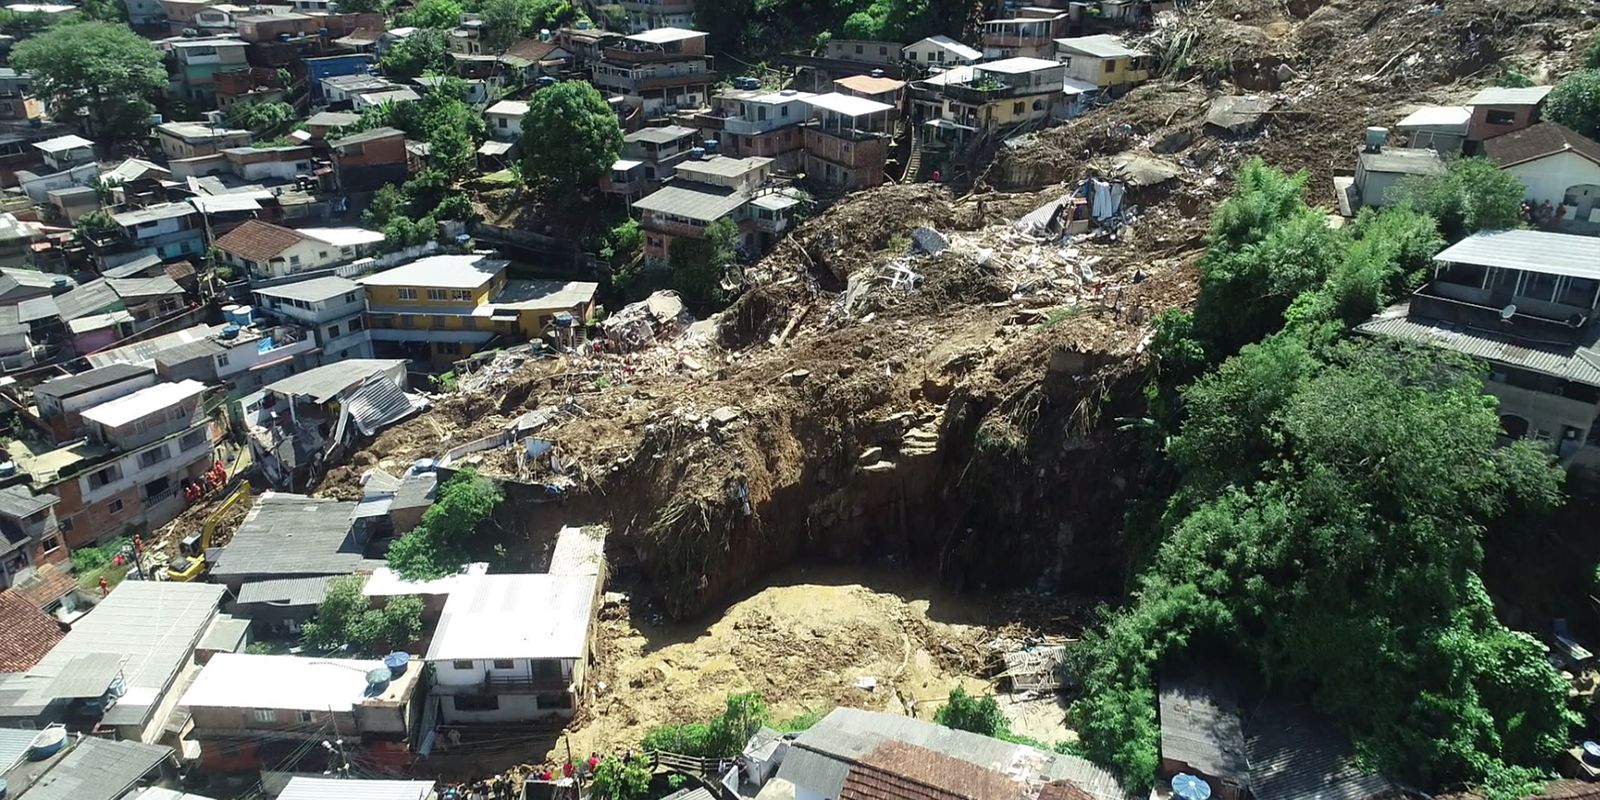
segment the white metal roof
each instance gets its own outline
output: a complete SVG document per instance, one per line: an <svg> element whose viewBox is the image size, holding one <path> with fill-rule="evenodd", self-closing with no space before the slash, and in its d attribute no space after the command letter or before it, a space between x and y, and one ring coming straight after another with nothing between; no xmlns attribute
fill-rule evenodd
<svg viewBox="0 0 1600 800"><path fill-rule="evenodd" d="M87 409L82 414L82 418L111 427L118 427L175 405L205 391L205 385L191 378L179 382L158 384Z"/></svg>
<svg viewBox="0 0 1600 800"><path fill-rule="evenodd" d="M920 44L927 43L933 45L963 58L976 61L982 58L982 51L959 42L945 35L934 35L907 46L904 50L909 50Z"/></svg>
<svg viewBox="0 0 1600 800"><path fill-rule="evenodd" d="M565 526L558 533L551 557L548 573L555 575L597 575L602 572L605 562L604 550L605 538L603 530L597 532L592 528Z"/></svg>
<svg viewBox="0 0 1600 800"><path fill-rule="evenodd" d="M422 581L412 581L404 579L388 567L380 567L367 579L363 586L363 595L371 597L376 597L420 595L450 595L464 579L473 576L480 576L487 573L488 565L484 561L467 565L462 573L432 580Z"/></svg>
<svg viewBox="0 0 1600 800"><path fill-rule="evenodd" d="M1435 262L1468 264L1588 279L1600 279L1600 239L1577 235L1528 230L1507 230L1474 234L1438 253L1434 258Z"/></svg>
<svg viewBox="0 0 1600 800"><path fill-rule="evenodd" d="M55 153L93 146L93 142L77 135L69 134L33 143L34 147L46 152Z"/></svg>
<svg viewBox="0 0 1600 800"><path fill-rule="evenodd" d="M343 247L378 243L384 241L384 235L380 232L358 227L347 226L343 227L325 227L303 228L297 229L299 233L332 245Z"/></svg>
<svg viewBox="0 0 1600 800"><path fill-rule="evenodd" d="M465 577L447 601L427 656L427 660L550 659L575 659L584 655L598 579L596 575L501 574Z"/></svg>
<svg viewBox="0 0 1600 800"><path fill-rule="evenodd" d="M509 100L503 100L488 108L486 113L491 114L500 114L516 116L520 118L526 115L529 109L529 103L521 101Z"/></svg>
<svg viewBox="0 0 1600 800"><path fill-rule="evenodd" d="M1535 86L1519 88L1491 87L1480 91L1468 101L1468 106L1491 105L1533 105L1543 100L1553 88L1552 86Z"/></svg>
<svg viewBox="0 0 1600 800"><path fill-rule="evenodd" d="M1110 34L1098 34L1087 36L1055 39L1054 41L1058 48L1096 58L1130 58L1145 55L1139 51L1128 47L1120 37Z"/></svg>
<svg viewBox="0 0 1600 800"><path fill-rule="evenodd" d="M184 694L180 706L191 708L255 708L314 711L347 712L363 702L368 686L367 673L384 665L381 660L348 659L230 653L214 654Z"/></svg>
<svg viewBox="0 0 1600 800"><path fill-rule="evenodd" d="M672 27L662 27L625 37L626 39L639 42L654 44L661 44L703 37L707 35L707 33Z"/></svg>
<svg viewBox="0 0 1600 800"><path fill-rule="evenodd" d="M852 117L865 116L870 114L891 111L894 106L864 98L831 92L803 99L806 103L814 107Z"/></svg>
<svg viewBox="0 0 1600 800"><path fill-rule="evenodd" d="M983 72L1003 74L1024 74L1063 66L1060 62L1044 59L1019 56L976 65L977 69Z"/></svg>
<svg viewBox="0 0 1600 800"><path fill-rule="evenodd" d="M1396 127L1403 128L1426 128L1459 127L1464 131L1470 120L1473 109L1465 106L1422 106L1398 123Z"/></svg>
<svg viewBox="0 0 1600 800"><path fill-rule="evenodd" d="M397 286L471 289L480 287L488 283L507 266L509 262L473 254L461 255L434 255L358 279L359 284L373 286Z"/></svg>
<svg viewBox="0 0 1600 800"><path fill-rule="evenodd" d="M395 780L369 780L318 778L296 776L291 778L276 800L427 800L432 795L435 784L431 781Z"/></svg>
<svg viewBox="0 0 1600 800"><path fill-rule="evenodd" d="M924 85L941 86L952 84L963 84L971 81L975 71L972 65L961 65L948 68L942 72L931 76L921 81Z"/></svg>

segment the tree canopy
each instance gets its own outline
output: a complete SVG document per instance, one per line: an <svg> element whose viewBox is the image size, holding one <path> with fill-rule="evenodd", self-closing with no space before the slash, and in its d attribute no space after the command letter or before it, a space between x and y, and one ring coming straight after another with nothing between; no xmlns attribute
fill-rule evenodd
<svg viewBox="0 0 1600 800"><path fill-rule="evenodd" d="M554 29L566 24L579 15L569 0L482 0L479 12L484 22L484 40L487 47L495 51L503 51L512 44L544 28Z"/></svg>
<svg viewBox="0 0 1600 800"><path fill-rule="evenodd" d="M618 117L594 86L582 81L564 81L538 91L531 97L522 125L522 174L525 180L537 185L559 201L570 203L587 196L598 187L599 180L608 173L621 151L623 136Z"/></svg>
<svg viewBox="0 0 1600 800"><path fill-rule="evenodd" d="M102 22L87 23L57 27L17 44L10 55L10 65L33 76L34 91L49 103L52 113L59 118L67 118L86 112L96 135L117 138L142 135L148 130L148 119L154 108L148 98L161 95L167 85L167 75L159 52L125 25Z"/></svg>
<svg viewBox="0 0 1600 800"><path fill-rule="evenodd" d="M412 645L421 633L423 605L420 598L413 596L392 597L380 608L375 608L361 590L366 578L360 575L339 577L330 581L325 598L318 608L316 618L302 626L301 637L307 646L321 650L332 650L347 646L357 654L380 655Z"/></svg>
<svg viewBox="0 0 1600 800"><path fill-rule="evenodd" d="M388 554L389 565L402 577L413 580L433 579L453 574L468 562L473 536L490 517L504 497L496 483L469 469L463 469L438 487L435 501L422 516L421 524L395 541Z"/></svg>
<svg viewBox="0 0 1600 800"><path fill-rule="evenodd" d="M692 303L711 304L728 299L722 285L724 277L736 261L737 228L731 220L720 219L706 226L704 239L682 236L674 238L669 248L668 263L671 270L670 285Z"/></svg>
<svg viewBox="0 0 1600 800"><path fill-rule="evenodd" d="M380 63L384 74L399 79L410 79L432 73L446 73L454 66L449 54L447 34L443 28L419 27L416 31L393 45L381 56Z"/></svg>
<svg viewBox="0 0 1600 800"><path fill-rule="evenodd" d="M1202 274L1201 296L1191 325L1180 311L1165 315L1151 353L1158 382L1184 381L1204 368L1197 340L1236 343L1265 328L1262 340L1208 351L1217 367L1177 391L1180 410L1156 417L1168 436L1156 454L1171 482L1155 527L1156 542L1135 581L1129 605L1110 612L1069 656L1084 691L1070 712L1088 754L1142 785L1154 781L1159 759L1155 685L1163 668L1217 654L1254 666L1275 690L1309 698L1350 732L1368 766L1426 785L1470 782L1497 799L1518 794L1564 749L1573 716L1566 706L1566 688L1536 640L1499 623L1480 576L1484 532L1511 510L1545 509L1561 502L1561 471L1542 447L1526 440L1502 446L1494 399L1483 393L1484 366L1443 352L1340 337L1345 324L1405 291L1440 240L1428 217L1406 207L1365 214L1345 241L1307 244L1319 267L1285 263L1271 245L1288 231L1320 238L1303 224L1298 181L1253 163L1215 217L1206 261L1229 261L1222 275ZM1208 294L1219 291L1243 304L1245 320L1222 319ZM1239 275L1252 275L1273 299L1270 305L1240 294ZM1283 307L1289 286L1304 287Z"/></svg>
<svg viewBox="0 0 1600 800"><path fill-rule="evenodd" d="M612 754L602 759L590 780L589 795L606 800L638 800L647 796L653 775L649 761L641 754L635 754L627 761Z"/></svg>
<svg viewBox="0 0 1600 800"><path fill-rule="evenodd" d="M1547 97L1544 112L1545 118L1562 124L1591 139L1600 139L1600 64L1572 74L1557 84ZM1591 58L1600 59L1600 47L1591 47Z"/></svg>
<svg viewBox="0 0 1600 800"><path fill-rule="evenodd" d="M1403 179L1390 190L1388 201L1407 205L1435 219L1441 234L1451 243L1481 230L1499 230L1518 227L1521 205L1527 190L1518 179L1487 158L1471 157L1453 160L1445 174L1434 176L1410 176Z"/></svg>
<svg viewBox="0 0 1600 800"><path fill-rule="evenodd" d="M420 0L409 14L407 20L409 24L416 27L440 30L447 30L456 26L459 22L464 10L462 4L456 0Z"/></svg>
<svg viewBox="0 0 1600 800"><path fill-rule="evenodd" d="M226 113L228 124L233 127L247 129L257 134L269 133L281 130L295 119L295 109L288 104L281 102L247 103L242 102L229 106Z"/></svg>

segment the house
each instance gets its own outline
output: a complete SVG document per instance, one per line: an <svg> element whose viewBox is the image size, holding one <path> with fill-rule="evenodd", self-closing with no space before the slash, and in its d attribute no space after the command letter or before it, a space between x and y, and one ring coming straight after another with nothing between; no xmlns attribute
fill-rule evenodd
<svg viewBox="0 0 1600 800"><path fill-rule="evenodd" d="M352 281L334 275L254 290L257 309L278 319L303 325L311 330L325 360L331 363L348 359L371 359L373 351L370 334L366 326L366 288Z"/></svg>
<svg viewBox="0 0 1600 800"><path fill-rule="evenodd" d="M325 100L325 80L350 76L368 76L375 63L374 57L366 52L308 58L303 60L306 73L307 84L310 88L312 104L319 104Z"/></svg>
<svg viewBox="0 0 1600 800"><path fill-rule="evenodd" d="M345 800L355 791L362 800L437 800L433 782L408 780L371 780L340 778L318 778L302 776L292 776L276 800Z"/></svg>
<svg viewBox="0 0 1600 800"><path fill-rule="evenodd" d="M12 213L0 213L0 267L4 280L0 280L0 304L17 301L42 294L49 294L56 279L70 280L63 276L32 270L15 269L29 266L34 243L43 239L44 235L37 225L19 220ZM18 278L17 272L24 273L24 278ZM25 279L32 276L37 277L24 283Z"/></svg>
<svg viewBox="0 0 1600 800"><path fill-rule="evenodd" d="M99 175L99 167L93 161L56 172L41 175L25 169L17 169L14 174L18 186L27 197L35 203L43 205L49 203L48 193L53 190L76 186L93 186ZM0 143L0 152L16 145Z"/></svg>
<svg viewBox="0 0 1600 800"><path fill-rule="evenodd" d="M1538 121L1545 101L1553 86L1536 86L1521 88L1491 87L1478 92L1466 104L1473 109L1468 128L1468 153L1475 154L1478 145L1485 140L1526 128Z"/></svg>
<svg viewBox="0 0 1600 800"><path fill-rule="evenodd" d="M669 27L631 35L614 41L604 49L602 59L592 67L591 80L604 94L622 96L629 107L642 109L645 118L663 117L676 111L699 108L708 100L711 88L718 80L712 57L706 54L706 33Z"/></svg>
<svg viewBox="0 0 1600 800"><path fill-rule="evenodd" d="M95 160L94 142L79 136L71 134L33 142L33 147L40 151L43 162L50 169L60 171L69 169Z"/></svg>
<svg viewBox="0 0 1600 800"><path fill-rule="evenodd" d="M151 529L170 522L183 508L182 484L211 470L215 463L212 424L200 405L202 385L191 381L150 386L82 410L81 418L88 437L54 449L36 451L20 439L8 450L22 472L27 473L34 489L61 498L54 510L69 550L96 544L137 528Z"/></svg>
<svg viewBox="0 0 1600 800"><path fill-rule="evenodd" d="M329 141L338 186L345 192L374 191L385 184L403 184L409 176L410 164L403 131L393 128L381 127Z"/></svg>
<svg viewBox="0 0 1600 800"><path fill-rule="evenodd" d="M1029 57L1016 57L974 65L970 79L963 83L947 83L944 89L945 105L942 118L962 128L982 133L1011 130L1021 126L1038 124L1052 117L1063 98L1063 88L1067 66L1059 62Z"/></svg>
<svg viewBox="0 0 1600 800"><path fill-rule="evenodd" d="M322 228L292 229L259 220L249 220L216 240L212 246L221 252L224 263L236 268L253 279L283 278L297 273L317 270L352 261L369 254L383 243L382 233L359 228Z"/></svg>
<svg viewBox="0 0 1600 800"><path fill-rule="evenodd" d="M158 0L162 16L166 21L169 34L175 37L184 35L185 29L197 29L196 18L201 11L215 4L218 0Z"/></svg>
<svg viewBox="0 0 1600 800"><path fill-rule="evenodd" d="M32 335L30 324L21 320L19 306L0 306L0 371L13 372L32 367L43 354L43 349L36 347Z"/></svg>
<svg viewBox="0 0 1600 800"><path fill-rule="evenodd" d="M580 282L507 280L505 273L508 262L471 254L431 256L357 280L368 292L369 325L376 353L398 353L410 358L448 362L477 351L501 335L520 341L538 338L558 325L580 324L588 319L597 284Z"/></svg>
<svg viewBox="0 0 1600 800"><path fill-rule="evenodd" d="M898 107L903 97L907 82L890 78L871 75L855 75L835 79L833 83L835 91L843 95L863 98Z"/></svg>
<svg viewBox="0 0 1600 800"><path fill-rule="evenodd" d="M69 738L62 750L53 757L40 761L24 760L3 776L11 787L24 787L16 794L25 800L124 800L141 786L176 776L177 770L171 747L131 741L115 741L79 734Z"/></svg>
<svg viewBox="0 0 1600 800"><path fill-rule="evenodd" d="M234 772L268 767L288 771L324 771L329 758L322 748L304 748L305 741L323 738L324 731L337 730L347 756L357 756L366 764L406 765L409 736L415 722L413 699L423 672L421 663L414 660L396 672L381 660L225 653L211 658L182 697L180 705L188 710L193 727L187 738L199 744L201 763L209 770Z"/></svg>
<svg viewBox="0 0 1600 800"><path fill-rule="evenodd" d="M169 277L162 275L158 277L121 279L103 278L88 282L55 298L40 298L28 301L20 307L29 316L36 329L64 329L79 354L93 352L180 314L186 307L184 289Z"/></svg>
<svg viewBox="0 0 1600 800"><path fill-rule="evenodd" d="M420 462L409 466L402 476L397 478L380 469L371 470L362 476L362 499L355 513L357 524L367 528L371 537L378 538L390 538L411 530L419 525L423 516L436 499L438 479L437 465L426 462Z"/></svg>
<svg viewBox="0 0 1600 800"><path fill-rule="evenodd" d="M811 110L812 119L804 124L803 140L805 171L808 179L820 184L853 190L877 186L883 182L889 135L894 107L870 100L834 93L828 93L806 98L804 102Z"/></svg>
<svg viewBox="0 0 1600 800"><path fill-rule="evenodd" d="M44 115L44 107L42 101L32 95L32 76L26 73L19 73L8 67L0 67L0 120L10 120L17 121L42 119Z"/></svg>
<svg viewBox="0 0 1600 800"><path fill-rule="evenodd" d="M1555 209L1548 224L1554 230L1600 236L1600 144L1558 123L1541 122L1522 130L1488 139L1482 143L1483 153L1526 187L1525 199L1537 206L1548 204Z"/></svg>
<svg viewBox="0 0 1600 800"><path fill-rule="evenodd" d="M246 146L250 144L253 135L248 130L228 128L193 122L168 122L154 127L163 152L168 159L183 159L214 154L228 148Z"/></svg>
<svg viewBox="0 0 1600 800"><path fill-rule="evenodd" d="M313 498L303 495L269 491L257 498L232 539L223 549L211 568L212 579L238 594L255 582L291 578L342 576L375 569L383 563L364 556L365 543L353 535L352 516L356 504L350 502Z"/></svg>
<svg viewBox="0 0 1600 800"><path fill-rule="evenodd" d="M516 141L521 138L522 122L528 111L529 105L526 101L503 100L486 109L485 115L489 134L492 138L504 141Z"/></svg>
<svg viewBox="0 0 1600 800"><path fill-rule="evenodd" d="M830 800L834 798L877 796L866 788L886 782L939 787L963 787L938 796L970 798L1012 798L1016 800L1046 800L1083 797L1089 800L1142 800L1146 795L1123 786L1113 773L1076 756L1047 752L909 717L841 707L792 739L773 780L792 783L796 800Z"/></svg>
<svg viewBox="0 0 1600 800"><path fill-rule="evenodd" d="M404 360L350 359L310 369L267 385L261 392L240 399L242 414L248 428L253 456L271 482L281 488L306 484L314 466L320 466L329 448L346 444L358 435L371 435L420 409L426 402L406 395L406 364Z"/></svg>
<svg viewBox="0 0 1600 800"><path fill-rule="evenodd" d="M0 592L0 674L25 672L32 668L66 635L58 621L15 592ZM9 766L0 761L0 771Z"/></svg>
<svg viewBox="0 0 1600 800"><path fill-rule="evenodd" d="M803 163L803 138L800 126L811 116L804 102L814 94L790 89L775 91L733 88L721 90L712 96L710 110L694 113L690 119L705 138L716 140L721 154L737 157L760 157L773 159L776 170L797 171Z"/></svg>
<svg viewBox="0 0 1600 800"><path fill-rule="evenodd" d="M50 494L36 494L27 484L16 484L0 489L0 589L11 587L31 577L38 568L47 563L65 564L68 555L54 510L60 499Z"/></svg>
<svg viewBox="0 0 1600 800"><path fill-rule="evenodd" d="M520 74L523 81L530 82L544 76L555 76L573 63L574 55L554 41L545 41L539 38L528 38L512 44L499 59L501 63Z"/></svg>
<svg viewBox="0 0 1600 800"><path fill-rule="evenodd" d="M950 66L975 64L983 58L982 51L956 41L948 36L938 35L925 38L902 48L902 57L907 61L927 69L946 68Z"/></svg>
<svg viewBox="0 0 1600 800"><path fill-rule="evenodd" d="M695 22L695 0L621 0L621 5L626 15L625 32L632 34L665 27L692 28Z"/></svg>
<svg viewBox="0 0 1600 800"><path fill-rule="evenodd" d="M71 630L34 667L1 683L6 691L0 695L0 726L13 727L71 721L90 729L111 732L130 743L153 742L165 736L164 724L179 700L174 690L193 667L196 647L216 622L224 588L213 584L157 581L124 581L74 623ZM122 794L112 794L108 800L118 800Z"/></svg>
<svg viewBox="0 0 1600 800"><path fill-rule="evenodd" d="M1387 205L1390 190L1404 178L1412 176L1428 176L1444 174L1447 170L1437 152L1430 150L1391 147L1381 141L1361 149L1358 154L1356 171L1348 201L1341 201L1341 212L1345 211L1347 203L1351 215L1363 207L1381 207Z"/></svg>
<svg viewBox="0 0 1600 800"><path fill-rule="evenodd" d="M171 202L120 211L110 215L120 230L86 237L91 251L102 270L154 254L163 260L187 257L202 257L205 252L205 231L201 216L194 206L188 203Z"/></svg>
<svg viewBox="0 0 1600 800"><path fill-rule="evenodd" d="M453 725L527 723L547 717L570 718L587 699L586 680L600 581L598 574L487 574L462 577L447 601L426 657L435 667L432 703L437 703L440 720Z"/></svg>
<svg viewBox="0 0 1600 800"><path fill-rule="evenodd" d="M364 583L362 589L363 595L369 598L385 598L374 602L386 602L386 598L404 596L420 597L424 604L424 621L437 621L449 596L474 577L487 574L488 563L479 562L464 566L458 573L441 578L423 581L405 580L387 566L378 568Z"/></svg>
<svg viewBox="0 0 1600 800"><path fill-rule="evenodd" d="M122 4L127 16L128 24L136 29L143 28L165 28L166 18L160 3L155 0L123 0Z"/></svg>
<svg viewBox="0 0 1600 800"><path fill-rule="evenodd" d="M75 224L80 218L101 208L99 193L92 186L69 186L48 191L46 195L49 204L57 214L56 218L70 225Z"/></svg>
<svg viewBox="0 0 1600 800"><path fill-rule="evenodd" d="M825 57L831 60L890 66L895 65L900 57L901 43L885 41L837 39L828 40Z"/></svg>
<svg viewBox="0 0 1600 800"><path fill-rule="evenodd" d="M244 324L234 321L218 327L207 337L162 349L153 357L159 375L169 381L192 380L223 388L225 396L235 399L319 362L319 349L312 333L303 327L292 325Z"/></svg>
<svg viewBox="0 0 1600 800"><path fill-rule="evenodd" d="M1469 106L1423 106L1402 119L1395 127L1408 135L1407 147L1434 150L1442 154L1455 154L1461 152L1466 142L1473 113Z"/></svg>
<svg viewBox="0 0 1600 800"><path fill-rule="evenodd" d="M621 157L613 165L611 174L601 180L602 191L631 197L640 195L652 186L666 180L675 174L675 166L690 157L695 148L702 146L697 129L676 125L649 127L625 134Z"/></svg>
<svg viewBox="0 0 1600 800"><path fill-rule="evenodd" d="M358 114L347 112L323 111L312 115L305 122L305 128L313 140L326 140L329 134L338 130L358 123L362 117Z"/></svg>
<svg viewBox="0 0 1600 800"><path fill-rule="evenodd" d="M1484 389L1498 399L1502 426L1509 437L1545 441L1568 466L1590 469L1600 466L1600 365L1600 326L1594 318L1600 307L1600 265L1594 257L1595 238L1543 231L1511 230L1476 233L1436 254L1432 278L1403 302L1381 312L1356 328L1358 332L1443 348L1487 360L1491 370Z"/></svg>
<svg viewBox="0 0 1600 800"><path fill-rule="evenodd" d="M1069 15L1065 12L1050 12L1049 16L1023 16L1007 19L991 19L980 23L980 39L982 51L985 59L1008 59L1018 57L1045 59L1055 56L1055 39L1068 35L1069 27Z"/></svg>
<svg viewBox="0 0 1600 800"><path fill-rule="evenodd" d="M1183 680L1168 679L1161 681L1159 699L1160 741L1160 777L1167 780L1180 773L1195 775L1206 782L1217 800L1249 800L1250 767L1246 757L1246 741L1243 724L1243 713L1229 686L1209 684L1197 677Z"/></svg>
<svg viewBox="0 0 1600 800"><path fill-rule="evenodd" d="M246 69L248 65L246 53L249 44L237 38L190 39L172 42L169 46L172 59L175 63L176 81L184 97L203 104L213 104L216 97L216 74Z"/></svg>
<svg viewBox="0 0 1600 800"><path fill-rule="evenodd" d="M39 421L48 426L57 440L65 440L81 435L81 411L155 384L158 379L152 368L127 364L113 364L76 374L52 378L34 387L33 396Z"/></svg>
<svg viewBox="0 0 1600 800"><path fill-rule="evenodd" d="M303 145L286 145L273 147L257 146L226 148L220 152L230 173L246 181L254 182L283 183L310 176L313 170L313 148Z"/></svg>
<svg viewBox="0 0 1600 800"><path fill-rule="evenodd" d="M395 88L364 92L351 96L351 109L358 113L387 104L397 104L416 101L422 98L413 88L401 86Z"/></svg>
<svg viewBox="0 0 1600 800"><path fill-rule="evenodd" d="M366 93L391 91L404 87L384 77L362 73L343 75L334 75L321 80L320 95L325 105L343 107L352 106L356 97Z"/></svg>
<svg viewBox="0 0 1600 800"><path fill-rule="evenodd" d="M636 201L633 208L641 213L641 225L645 238L645 257L659 263L668 259L673 241L681 237L704 239L708 225L723 219L732 221L739 229L736 246L748 251L759 250L761 246L754 204L762 187L772 178L772 159L755 157L739 158L718 156L706 159L686 161L678 165L676 178L666 186ZM764 233L775 237L787 226L787 214L768 220ZM796 204L791 198L775 194L772 199L786 209Z"/></svg>
<svg viewBox="0 0 1600 800"><path fill-rule="evenodd" d="M1055 39L1055 58L1066 67L1066 77L1094 85L1102 95L1119 96L1131 88L1149 79L1153 61L1151 56L1127 46L1120 37L1107 34Z"/></svg>

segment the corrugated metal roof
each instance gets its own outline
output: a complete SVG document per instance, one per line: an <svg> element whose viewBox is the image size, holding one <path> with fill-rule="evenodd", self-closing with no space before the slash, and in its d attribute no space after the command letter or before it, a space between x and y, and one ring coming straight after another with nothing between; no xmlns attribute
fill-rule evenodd
<svg viewBox="0 0 1600 800"><path fill-rule="evenodd" d="M1505 335L1439 321L1409 316L1409 302L1386 310L1356 328L1356 332L1390 337L1410 342L1443 348L1479 358L1600 388L1600 355L1592 341L1585 346L1563 348L1524 342Z"/></svg>
<svg viewBox="0 0 1600 800"><path fill-rule="evenodd" d="M246 582L242 584L238 593L237 602L241 604L268 603L277 605L298 606L319 605L326 596L329 584L336 576L317 576L301 578L273 579Z"/></svg>
<svg viewBox="0 0 1600 800"><path fill-rule="evenodd" d="M351 515L356 503L314 498L295 494L267 492L260 497L212 569L212 574L220 578L250 576L298 577L351 574L362 568L374 568L383 562L367 560L351 536Z"/></svg>
<svg viewBox="0 0 1600 800"><path fill-rule="evenodd" d="M448 599L427 655L428 660L539 658L580 658L586 647L595 596L596 575L499 574L493 575L462 576Z"/></svg>
<svg viewBox="0 0 1600 800"><path fill-rule="evenodd" d="M1468 106L1507 105L1534 105L1542 101L1552 90L1553 86L1535 86L1519 88L1492 87L1481 90L1468 101Z"/></svg>
<svg viewBox="0 0 1600 800"><path fill-rule="evenodd" d="M375 374L367 377L362 386L349 396L344 405L359 430L365 435L371 436L379 430L405 417L417 409L401 387L385 374Z"/></svg>
<svg viewBox="0 0 1600 800"><path fill-rule="evenodd" d="M1594 279L1600 279L1600 240L1594 237L1529 230L1482 231L1471 235L1438 253L1434 258L1434 262L1467 264L1525 271L1543 274Z"/></svg>
<svg viewBox="0 0 1600 800"><path fill-rule="evenodd" d="M129 741L112 741L88 736L80 741L33 786L25 790L26 800L118 800L173 753L172 748Z"/></svg>
<svg viewBox="0 0 1600 800"><path fill-rule="evenodd" d="M26 754L31 745L32 741L38 734L38 730L26 730L6 728L0 728L0 773L4 773L21 760Z"/></svg>
<svg viewBox="0 0 1600 800"><path fill-rule="evenodd" d="M729 188L697 183L679 185L668 185L642 198L634 203L636 209L675 216L708 223L722 218L732 213L748 201L748 196Z"/></svg>
<svg viewBox="0 0 1600 800"><path fill-rule="evenodd" d="M123 657L115 652L102 653L90 653L78 656L67 662L52 682L50 688L51 695L62 698L92 698L104 695L115 678L121 673Z"/></svg>
<svg viewBox="0 0 1600 800"><path fill-rule="evenodd" d="M351 280L336 276L326 276L277 286L254 289L256 293L265 296L299 300L310 303L320 302L350 293L357 293L359 297L364 296L365 288Z"/></svg>
<svg viewBox="0 0 1600 800"><path fill-rule="evenodd" d="M291 779L276 800L427 800L434 789L434 781L370 780L314 778L296 776Z"/></svg>
<svg viewBox="0 0 1600 800"><path fill-rule="evenodd" d="M1328 721L1307 708L1283 706L1269 702L1252 715L1248 725L1247 753L1251 769L1251 793L1258 800L1366 800L1383 794L1394 787L1383 776L1367 774L1355 767L1349 740Z"/></svg>
<svg viewBox="0 0 1600 800"><path fill-rule="evenodd" d="M1245 782L1248 774L1242 718L1236 701L1228 687L1200 680L1168 680L1162 682L1159 699L1160 723L1160 752L1163 759L1176 761L1209 776Z"/></svg>
<svg viewBox="0 0 1600 800"><path fill-rule="evenodd" d="M322 405L347 390L360 384L369 376L387 371L406 362L402 359L348 359L302 372L268 385L266 390L285 395L310 397L315 404Z"/></svg>

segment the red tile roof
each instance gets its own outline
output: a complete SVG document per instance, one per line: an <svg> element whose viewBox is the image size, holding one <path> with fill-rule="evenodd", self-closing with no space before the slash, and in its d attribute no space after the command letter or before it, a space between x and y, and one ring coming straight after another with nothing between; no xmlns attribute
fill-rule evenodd
<svg viewBox="0 0 1600 800"><path fill-rule="evenodd" d="M1501 166L1506 167L1565 152L1571 152L1600 165L1600 144L1562 125L1551 122L1542 122L1527 128L1484 140L1483 147L1486 155Z"/></svg>
<svg viewBox="0 0 1600 800"><path fill-rule="evenodd" d="M838 800L1022 800L1025 796L1024 785L999 772L927 749L895 741L885 741L849 770Z"/></svg>
<svg viewBox="0 0 1600 800"><path fill-rule="evenodd" d="M13 591L0 592L0 672L24 672L39 662L65 635L56 620Z"/></svg>
<svg viewBox="0 0 1600 800"><path fill-rule="evenodd" d="M54 563L46 563L38 566L33 576L17 584L8 591L25 599L39 609L46 609L78 586L76 580L65 567Z"/></svg>
<svg viewBox="0 0 1600 800"><path fill-rule="evenodd" d="M296 231L259 220L249 220L215 241L215 246L222 250L252 261L267 262L293 246L309 238Z"/></svg>
<svg viewBox="0 0 1600 800"><path fill-rule="evenodd" d="M547 42L534 38L528 38L512 44L506 51L504 55L522 58L532 62L540 62L546 59L553 51L560 49L560 45L554 42Z"/></svg>

